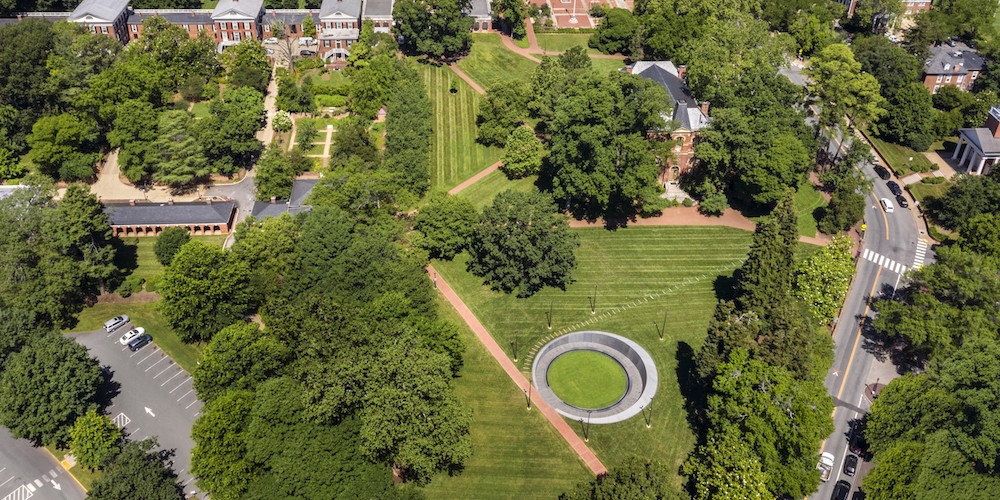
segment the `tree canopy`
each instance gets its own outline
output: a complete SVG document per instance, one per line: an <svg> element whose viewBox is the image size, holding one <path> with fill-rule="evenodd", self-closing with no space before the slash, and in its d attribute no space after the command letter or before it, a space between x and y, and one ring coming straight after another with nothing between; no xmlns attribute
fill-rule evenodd
<svg viewBox="0 0 1000 500"><path fill-rule="evenodd" d="M450 59L465 53L471 48L472 41L471 32L473 19L463 13L471 10L470 0L401 0L393 3L393 34L401 39L400 48L406 53L423 55L437 59Z"/></svg>
<svg viewBox="0 0 1000 500"><path fill-rule="evenodd" d="M524 193L508 190L497 195L491 205L485 208L471 235L468 246L470 257L468 269L471 273L482 278L492 289L509 293L516 291L519 297L526 297L534 294L546 286L561 288L572 282L572 272L576 265L574 251L578 244L576 236L570 232L565 217L556 212L556 207L547 195L539 193Z"/></svg>

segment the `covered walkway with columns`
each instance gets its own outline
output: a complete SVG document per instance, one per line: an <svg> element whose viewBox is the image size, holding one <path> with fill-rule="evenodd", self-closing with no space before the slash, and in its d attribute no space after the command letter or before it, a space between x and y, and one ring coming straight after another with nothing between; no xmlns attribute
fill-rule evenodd
<svg viewBox="0 0 1000 500"><path fill-rule="evenodd" d="M989 117L984 127L976 128L964 128L959 130L958 144L951 158L957 161L957 170L974 175L987 175L1000 161L1000 106L994 106L990 111Z"/></svg>

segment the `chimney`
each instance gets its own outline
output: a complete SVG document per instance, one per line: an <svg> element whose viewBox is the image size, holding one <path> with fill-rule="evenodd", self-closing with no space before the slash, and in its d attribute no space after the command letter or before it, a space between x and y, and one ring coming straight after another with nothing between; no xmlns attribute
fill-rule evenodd
<svg viewBox="0 0 1000 500"><path fill-rule="evenodd" d="M710 102L706 101L702 101L700 105L701 112L708 117Z"/></svg>
<svg viewBox="0 0 1000 500"><path fill-rule="evenodd" d="M270 204L276 204L276 196L272 196L271 198L270 196Z"/></svg>
<svg viewBox="0 0 1000 500"><path fill-rule="evenodd" d="M212 200L213 199L209 198L206 203L208 205L212 205Z"/></svg>
<svg viewBox="0 0 1000 500"><path fill-rule="evenodd" d="M632 74L633 73L634 65L627 65L625 69L628 74Z"/></svg>
<svg viewBox="0 0 1000 500"><path fill-rule="evenodd" d="M168 198L168 205L173 205L174 203L173 198Z"/></svg>
<svg viewBox="0 0 1000 500"><path fill-rule="evenodd" d="M135 199L129 199L129 205L131 206L135 206L136 204Z"/></svg>
<svg viewBox="0 0 1000 500"><path fill-rule="evenodd" d="M1000 104L991 108L989 116L985 125L986 128L990 130L994 138L1000 138Z"/></svg>
<svg viewBox="0 0 1000 500"><path fill-rule="evenodd" d="M681 65L677 67L678 71L678 75L676 76L682 80L684 80L686 76L687 66L685 65Z"/></svg>

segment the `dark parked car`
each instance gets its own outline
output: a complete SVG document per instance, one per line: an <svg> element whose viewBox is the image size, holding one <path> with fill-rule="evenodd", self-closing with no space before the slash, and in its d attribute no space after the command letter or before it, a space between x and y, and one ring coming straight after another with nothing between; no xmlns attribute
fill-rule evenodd
<svg viewBox="0 0 1000 500"><path fill-rule="evenodd" d="M889 180L891 176L887 169L881 166L876 165L874 168L875 173L883 180Z"/></svg>
<svg viewBox="0 0 1000 500"><path fill-rule="evenodd" d="M908 202L905 197L901 195L897 195L896 198L898 205L902 208L908 208Z"/></svg>
<svg viewBox="0 0 1000 500"><path fill-rule="evenodd" d="M152 337L148 334L143 334L128 342L128 348L134 352L140 349L152 341Z"/></svg>
<svg viewBox="0 0 1000 500"><path fill-rule="evenodd" d="M837 482L830 500L847 500L849 494L851 489L851 484L847 481L841 480Z"/></svg>
<svg viewBox="0 0 1000 500"><path fill-rule="evenodd" d="M853 454L849 454L845 460L844 469L844 473L849 476L854 476L857 470L858 460L857 456Z"/></svg>
<svg viewBox="0 0 1000 500"><path fill-rule="evenodd" d="M310 50L301 50L300 53L301 56L314 56L317 54L316 51Z"/></svg>
<svg viewBox="0 0 1000 500"><path fill-rule="evenodd" d="M864 427L862 423L858 423L853 430L849 440L849 447L850 451L863 459L867 459L868 445L865 440L863 434Z"/></svg>
<svg viewBox="0 0 1000 500"><path fill-rule="evenodd" d="M886 184L889 189L892 193L893 195L897 195L897 196L902 194L902 190L898 184L896 182L892 181L888 181Z"/></svg>

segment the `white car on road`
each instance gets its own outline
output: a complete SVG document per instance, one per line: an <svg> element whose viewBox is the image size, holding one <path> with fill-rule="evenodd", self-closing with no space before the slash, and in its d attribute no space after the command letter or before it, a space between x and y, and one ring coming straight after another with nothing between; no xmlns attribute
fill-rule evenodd
<svg viewBox="0 0 1000 500"><path fill-rule="evenodd" d="M278 42L277 38L273 37L271 37L263 40L263 44L277 44Z"/></svg>
<svg viewBox="0 0 1000 500"><path fill-rule="evenodd" d="M126 345L132 340L145 333L145 329L142 327L137 327L132 329L127 332L120 338L120 342L122 345Z"/></svg>

